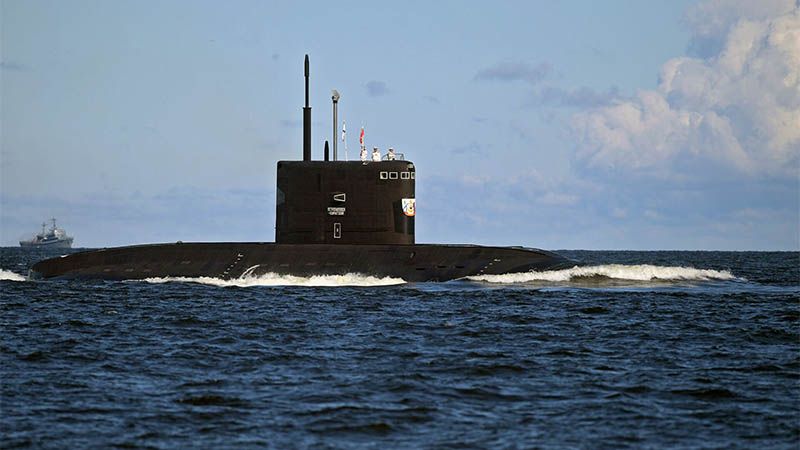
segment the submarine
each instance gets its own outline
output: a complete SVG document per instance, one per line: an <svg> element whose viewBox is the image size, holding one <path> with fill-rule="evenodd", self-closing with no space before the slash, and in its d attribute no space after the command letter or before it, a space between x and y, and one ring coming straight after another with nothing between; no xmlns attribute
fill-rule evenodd
<svg viewBox="0 0 800 450"><path fill-rule="evenodd" d="M304 63L305 95L302 160L277 162L276 218L274 242L166 243L126 246L85 251L39 261L31 267L30 276L37 279L52 278L126 280L172 277L233 279L243 277L255 277L269 273L298 276L359 274L368 276L401 278L408 282L438 282L473 276L560 269L574 266L575 262L555 253L533 248L438 244L416 244L415 239L416 200L415 195L416 166L403 158L373 161L338 161L335 148L331 160L326 142L323 160L311 160L311 108L309 104L309 60L306 54ZM338 96L334 90L334 110Z"/></svg>

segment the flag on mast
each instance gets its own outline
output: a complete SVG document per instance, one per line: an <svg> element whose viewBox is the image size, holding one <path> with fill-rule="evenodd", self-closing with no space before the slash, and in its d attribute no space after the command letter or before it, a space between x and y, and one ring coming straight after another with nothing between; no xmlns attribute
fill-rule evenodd
<svg viewBox="0 0 800 450"><path fill-rule="evenodd" d="M361 128L359 140L361 146L363 147L364 145L364 137L365 133L363 125Z"/></svg>
<svg viewBox="0 0 800 450"><path fill-rule="evenodd" d="M348 161L347 151L346 130L346 123L347 122L343 121L342 130L342 142L344 143L345 161Z"/></svg>

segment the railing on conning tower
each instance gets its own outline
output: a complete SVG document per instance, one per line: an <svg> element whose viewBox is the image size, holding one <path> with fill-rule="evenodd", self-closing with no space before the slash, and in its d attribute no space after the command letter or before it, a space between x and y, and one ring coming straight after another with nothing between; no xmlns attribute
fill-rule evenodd
<svg viewBox="0 0 800 450"><path fill-rule="evenodd" d="M395 153L395 157L394 160L398 160L402 161L405 160L404 155L404 153ZM389 160L388 156L388 152L387 154L384 154L381 159L383 161L387 161Z"/></svg>

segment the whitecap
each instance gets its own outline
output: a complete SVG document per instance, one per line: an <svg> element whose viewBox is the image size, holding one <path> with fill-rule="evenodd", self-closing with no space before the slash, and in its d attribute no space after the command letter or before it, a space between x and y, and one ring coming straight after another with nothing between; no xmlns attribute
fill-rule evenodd
<svg viewBox="0 0 800 450"><path fill-rule="evenodd" d="M18 274L14 272L1 269L0 270L0 280L17 281L26 281L27 279L26 277Z"/></svg>
<svg viewBox="0 0 800 450"><path fill-rule="evenodd" d="M307 277L267 273L259 276L247 275L233 279L225 279L210 277L175 277L149 278L142 280L149 283L168 283L173 282L194 283L225 287L279 286L298 286L321 287L353 286L364 287L397 285L407 283L402 278L385 277L381 278L362 274L350 273L343 275L319 275Z"/></svg>
<svg viewBox="0 0 800 450"><path fill-rule="evenodd" d="M566 282L577 279L600 278L635 281L697 281L720 280L733 280L737 279L731 272L723 270L699 269L689 267L671 266L607 264L609 265L577 266L567 269L547 271L536 271L495 275L482 275L466 277L467 280L510 284L532 282Z"/></svg>

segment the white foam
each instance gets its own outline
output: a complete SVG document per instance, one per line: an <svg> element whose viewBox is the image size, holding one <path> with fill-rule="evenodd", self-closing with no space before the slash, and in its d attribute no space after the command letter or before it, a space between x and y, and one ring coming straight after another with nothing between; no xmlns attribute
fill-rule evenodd
<svg viewBox="0 0 800 450"><path fill-rule="evenodd" d="M27 278L14 272L1 269L0 270L0 280L19 281L25 281L28 279Z"/></svg>
<svg viewBox="0 0 800 450"><path fill-rule="evenodd" d="M469 280L493 283L521 283L541 281L548 282L565 282L581 278L602 277L610 279L638 281L652 281L656 280L669 281L683 281L732 280L737 278L728 271L720 271L708 269L697 269L690 267L672 267L666 266L609 264L610 265L585 266L578 266L568 269L549 271L501 274L502 275L483 275L466 277Z"/></svg>
<svg viewBox="0 0 800 450"><path fill-rule="evenodd" d="M322 287L353 286L361 286L365 287L397 285L406 283L404 279L388 277L381 278L359 274L331 275L322 275L306 277L268 273L260 276L246 275L239 278L226 280L212 277L176 277L150 278L143 280L149 283L166 283L173 282L196 283L224 287L278 286L299 286Z"/></svg>

